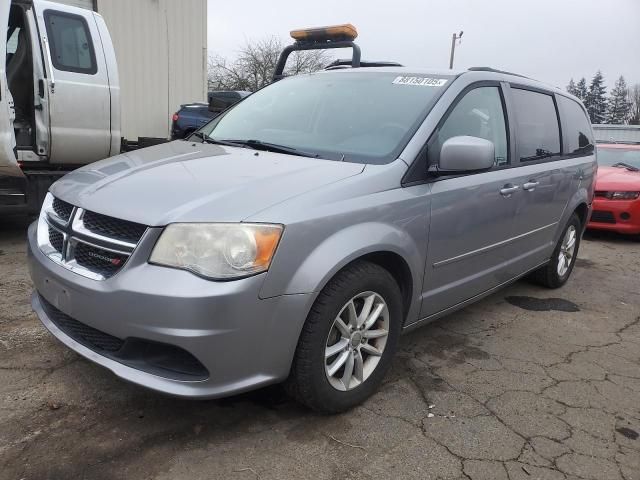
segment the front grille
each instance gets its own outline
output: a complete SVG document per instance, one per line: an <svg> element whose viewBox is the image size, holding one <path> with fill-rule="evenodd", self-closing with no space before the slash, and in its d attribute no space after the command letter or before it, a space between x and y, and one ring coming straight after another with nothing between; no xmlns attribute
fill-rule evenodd
<svg viewBox="0 0 640 480"><path fill-rule="evenodd" d="M73 209L72 205L59 199L55 198L53 201L52 207L56 215L60 218L68 222L71 216Z"/></svg>
<svg viewBox="0 0 640 480"><path fill-rule="evenodd" d="M172 379L183 381L199 381L206 380L209 376L209 372L203 364L187 351L177 346L135 338L120 339L82 323L57 309L40 295L39 300L48 318L66 335L78 343L103 356L133 368L149 373Z"/></svg>
<svg viewBox="0 0 640 480"><path fill-rule="evenodd" d="M41 296L40 301L50 320L62 331L77 342L90 349L102 353L108 352L111 353L121 350L125 342L119 338L109 335L75 320L62 312L49 303Z"/></svg>
<svg viewBox="0 0 640 480"><path fill-rule="evenodd" d="M602 211L594 210L591 217L591 222L602 223L615 224L616 220L614 214L608 211Z"/></svg>
<svg viewBox="0 0 640 480"><path fill-rule="evenodd" d="M596 191L595 194L596 197L604 197L606 198L608 193L607 191Z"/></svg>
<svg viewBox="0 0 640 480"><path fill-rule="evenodd" d="M56 252L62 253L64 243L64 239L63 234L54 228L49 225L49 242Z"/></svg>
<svg viewBox="0 0 640 480"><path fill-rule="evenodd" d="M91 271L108 278L115 274L125 263L128 257L127 255L116 253L106 250L84 243L78 243L74 249L74 259L77 264Z"/></svg>
<svg viewBox="0 0 640 480"><path fill-rule="evenodd" d="M137 244L148 227L140 224L111 217L93 212L86 211L83 217L84 227L91 232L103 236L109 237L117 240Z"/></svg>
<svg viewBox="0 0 640 480"><path fill-rule="evenodd" d="M53 261L76 273L95 280L105 280L119 272L130 258L146 230L146 226L85 210L55 198L48 193L43 206L43 210L38 227L38 239L40 250Z"/></svg>

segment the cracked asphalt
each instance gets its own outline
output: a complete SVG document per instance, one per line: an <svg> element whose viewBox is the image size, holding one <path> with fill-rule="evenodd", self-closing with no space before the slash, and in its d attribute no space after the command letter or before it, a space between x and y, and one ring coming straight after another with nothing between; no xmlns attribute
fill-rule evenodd
<svg viewBox="0 0 640 480"><path fill-rule="evenodd" d="M403 337L398 356L381 390L362 406L342 415L326 417L315 415L287 399L278 386L220 401L195 402L168 398L119 381L111 373L82 359L62 346L42 328L29 306L31 287L25 263L25 222L0 220L0 479L9 479L322 479L451 479L496 480L547 479L640 480L640 243L609 235L588 236L582 244L579 262L567 287L552 292L522 281L470 307Z"/></svg>

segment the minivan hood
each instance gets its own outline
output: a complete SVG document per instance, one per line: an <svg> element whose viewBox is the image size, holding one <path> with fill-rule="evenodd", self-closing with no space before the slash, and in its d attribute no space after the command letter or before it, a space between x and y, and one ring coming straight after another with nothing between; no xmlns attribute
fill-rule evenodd
<svg viewBox="0 0 640 480"><path fill-rule="evenodd" d="M182 141L178 141L124 154L86 166L67 175L53 185L51 189L53 195L71 204L103 214L151 226L162 226L176 222L236 222L265 209L306 192L360 173L364 170L364 165L279 154L248 149Z"/></svg>

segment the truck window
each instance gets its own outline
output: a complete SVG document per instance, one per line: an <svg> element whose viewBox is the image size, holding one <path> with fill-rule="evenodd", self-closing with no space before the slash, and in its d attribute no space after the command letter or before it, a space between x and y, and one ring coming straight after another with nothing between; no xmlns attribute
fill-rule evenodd
<svg viewBox="0 0 640 480"><path fill-rule="evenodd" d="M44 12L47 32L51 49L52 61L57 70L91 75L97 73L96 57L88 26L84 18L81 16L50 10Z"/></svg>
<svg viewBox="0 0 640 480"><path fill-rule="evenodd" d="M535 161L561 154L559 124L555 104L551 95L516 88L512 88L512 93L517 129L517 145L521 162Z"/></svg>

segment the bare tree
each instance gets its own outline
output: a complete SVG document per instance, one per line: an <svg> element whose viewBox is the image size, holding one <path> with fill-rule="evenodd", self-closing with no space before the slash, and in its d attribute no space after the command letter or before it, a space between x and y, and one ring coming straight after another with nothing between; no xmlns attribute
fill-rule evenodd
<svg viewBox="0 0 640 480"><path fill-rule="evenodd" d="M283 43L276 37L269 37L253 42L247 42L241 49L235 59L229 60L218 55L210 56L208 66L209 90L238 90L255 91L271 83L278 59L284 47ZM324 50L311 50L310 51L294 52L289 58L285 72L287 75L302 73L307 73L323 69L333 58Z"/></svg>
<svg viewBox="0 0 640 480"><path fill-rule="evenodd" d="M636 84L629 88L629 101L631 105L631 109L629 117L629 124L634 125L640 125L640 84Z"/></svg>

